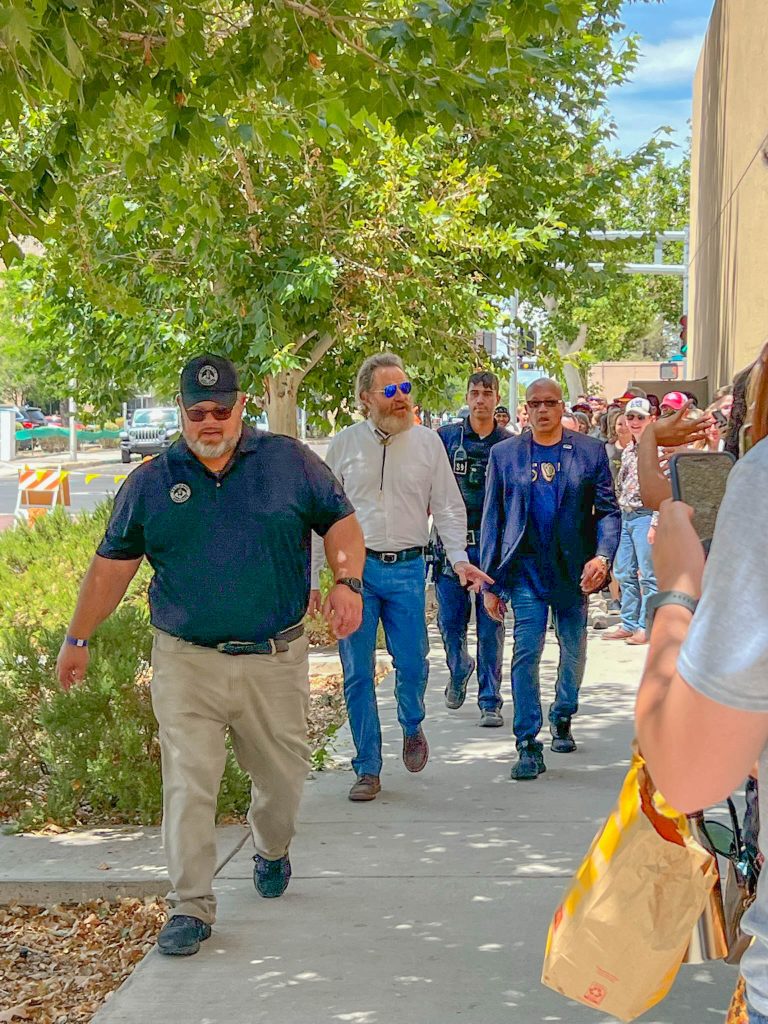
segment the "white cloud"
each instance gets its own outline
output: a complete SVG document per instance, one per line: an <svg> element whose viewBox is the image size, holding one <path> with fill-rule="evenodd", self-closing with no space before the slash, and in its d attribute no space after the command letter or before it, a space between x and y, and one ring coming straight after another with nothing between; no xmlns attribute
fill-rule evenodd
<svg viewBox="0 0 768 1024"><path fill-rule="evenodd" d="M693 34L676 38L669 38L657 44L642 43L638 63L630 81L625 88L648 88L687 84L692 82L704 40L704 32Z"/></svg>

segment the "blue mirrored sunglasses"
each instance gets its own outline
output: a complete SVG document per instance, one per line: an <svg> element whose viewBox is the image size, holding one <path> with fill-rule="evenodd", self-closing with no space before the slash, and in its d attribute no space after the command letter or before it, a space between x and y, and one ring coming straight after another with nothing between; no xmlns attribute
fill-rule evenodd
<svg viewBox="0 0 768 1024"><path fill-rule="evenodd" d="M405 395L411 394L412 388L412 382L407 381L396 384L392 384L388 385L382 389L378 389L373 393L379 393L384 394L386 398L390 399L394 397L398 389Z"/></svg>

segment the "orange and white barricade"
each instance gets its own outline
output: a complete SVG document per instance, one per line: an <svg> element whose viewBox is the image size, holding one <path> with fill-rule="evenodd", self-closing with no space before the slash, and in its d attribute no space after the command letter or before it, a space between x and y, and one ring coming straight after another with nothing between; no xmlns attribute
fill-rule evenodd
<svg viewBox="0 0 768 1024"><path fill-rule="evenodd" d="M69 507L71 503L69 481L69 473L57 467L39 468L32 469L26 466L19 470L19 486L15 514L17 518L31 522L56 506Z"/></svg>

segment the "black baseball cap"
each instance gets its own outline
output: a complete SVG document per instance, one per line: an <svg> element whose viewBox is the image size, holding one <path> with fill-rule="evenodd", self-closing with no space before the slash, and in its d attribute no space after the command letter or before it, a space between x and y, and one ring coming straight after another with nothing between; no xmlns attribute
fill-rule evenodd
<svg viewBox="0 0 768 1024"><path fill-rule="evenodd" d="M186 409L202 402L214 402L227 408L233 408L240 388L236 368L229 359L205 353L189 361L182 370L180 382L181 401Z"/></svg>
<svg viewBox="0 0 768 1024"><path fill-rule="evenodd" d="M503 405L498 405L495 410L494 415L499 414L503 414L509 416L509 411L507 407Z"/></svg>

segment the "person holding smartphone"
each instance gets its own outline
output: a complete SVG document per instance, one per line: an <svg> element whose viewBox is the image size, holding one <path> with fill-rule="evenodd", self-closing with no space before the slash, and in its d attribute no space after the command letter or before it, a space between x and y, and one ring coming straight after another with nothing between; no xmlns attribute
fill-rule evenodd
<svg viewBox="0 0 768 1024"><path fill-rule="evenodd" d="M768 821L768 632L760 624L768 612L768 573L764 554L765 506L768 485L768 379L759 386L752 423L753 446L731 471L705 569L704 549L692 525L693 509L679 501L666 500L662 505L654 554L660 593L651 601L650 648L637 699L636 722L639 744L657 788L674 807L689 814L718 803L741 785L757 760L759 764L761 823ZM768 1024L768 876L762 873L755 901L742 919L742 928L755 939L740 963L746 986L749 1024Z"/></svg>

